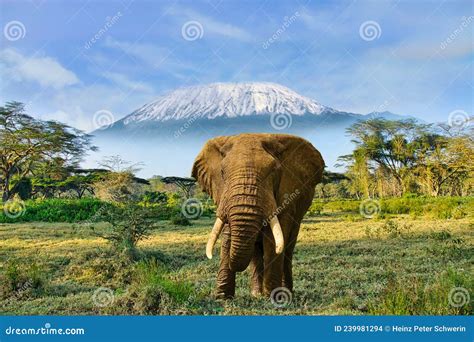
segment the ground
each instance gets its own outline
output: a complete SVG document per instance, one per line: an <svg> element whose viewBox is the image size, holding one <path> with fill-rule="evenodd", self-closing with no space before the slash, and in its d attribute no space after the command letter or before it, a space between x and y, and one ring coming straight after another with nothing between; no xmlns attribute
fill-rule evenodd
<svg viewBox="0 0 474 342"><path fill-rule="evenodd" d="M328 213L320 216L306 218L302 225L294 259L295 290L290 303L284 301L281 308L265 298L256 299L250 296L248 272L238 275L236 297L233 301L219 301L214 299L213 292L218 264L218 252L212 261L205 258L205 245L213 222L213 218L203 218L186 227L173 226L168 221L159 221L147 239L139 243L139 261L131 261L111 250L107 241L96 235L104 228L100 225L91 230L90 224L42 223L0 224L0 275L3 282L0 309L3 314L217 314L237 315L284 314L330 315L385 314L466 314L469 309L450 306L449 291L455 287L466 287L472 298L474 232L472 218L441 220L400 216L380 220ZM410 306L417 306L411 312Z"/></svg>

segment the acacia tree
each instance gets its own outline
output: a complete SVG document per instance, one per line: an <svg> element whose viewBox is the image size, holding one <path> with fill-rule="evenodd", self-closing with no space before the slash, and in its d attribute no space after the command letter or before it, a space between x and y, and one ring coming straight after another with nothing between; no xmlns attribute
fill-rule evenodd
<svg viewBox="0 0 474 342"><path fill-rule="evenodd" d="M465 184L472 180L474 169L474 129L468 125L460 127L441 124L439 126L444 134L443 138L439 142L431 153L424 156L420 162L419 175L423 180L428 193L438 197L442 192L453 195L464 195L467 190Z"/></svg>
<svg viewBox="0 0 474 342"><path fill-rule="evenodd" d="M173 184L175 185L182 190L186 198L190 198L192 194L193 188L195 187L196 181L194 178L180 177L165 177L161 179L161 181L166 184Z"/></svg>
<svg viewBox="0 0 474 342"><path fill-rule="evenodd" d="M474 141L472 137L472 130L466 133L468 125L464 131L459 129L444 125L442 131L437 131L430 125L419 124L412 120L390 121L382 119L373 119L354 124L347 130L352 136L356 146L352 154L338 158L348 163L348 174L352 184L352 191L356 196L363 195L369 196L376 189L380 195L392 194L399 195L407 191L422 192L437 196L443 191L450 194L463 194L464 184L472 178L474 154Z"/></svg>
<svg viewBox="0 0 474 342"><path fill-rule="evenodd" d="M356 145L354 153L339 159L350 162L350 169L353 169L355 175L360 175L360 183L364 185L365 189L359 189L368 192L367 178L369 170L373 171L378 169L382 172L388 173L393 177L401 191L404 192L409 191L411 186L410 179L411 174L416 166L420 157L435 148L437 140L440 137L430 131L430 125L419 124L412 120L389 121L384 119L373 119L369 120L357 122L346 131L354 137L353 141ZM361 169L364 163L366 163L365 171Z"/></svg>
<svg viewBox="0 0 474 342"><path fill-rule="evenodd" d="M3 203L11 198L17 191L21 180L33 173L35 169L39 169L41 165L51 169L77 166L87 150L97 150L91 143L91 136L60 122L38 120L24 113L24 104L17 102L9 102L0 108L0 178Z"/></svg>

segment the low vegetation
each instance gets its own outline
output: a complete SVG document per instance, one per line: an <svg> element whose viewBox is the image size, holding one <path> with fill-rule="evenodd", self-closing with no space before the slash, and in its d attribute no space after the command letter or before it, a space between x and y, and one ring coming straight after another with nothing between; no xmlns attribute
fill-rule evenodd
<svg viewBox="0 0 474 342"><path fill-rule="evenodd" d="M458 307L464 293L474 294L472 260L474 253L474 223L469 215L457 219L441 220L435 217L414 217L407 214L398 214L386 219L361 217L358 212L337 211L333 208L322 210L320 215L307 217L303 223L294 260L295 290L291 303L282 308L275 308L267 298L254 299L250 295L247 271L238 275L237 295L234 301L218 301L212 296L219 259L207 260L203 252L213 218L195 219L190 227L175 225L169 220L155 221L144 238L136 241L138 253L134 260L121 253L100 235L110 233L110 224L96 222L92 231L89 223L21 223L0 225L0 274L2 287L0 309L5 314L214 314L222 315L259 314L454 314L473 314L472 302L467 301ZM450 299L451 290L460 288L465 291ZM329 207L337 205L326 202Z"/></svg>
<svg viewBox="0 0 474 342"><path fill-rule="evenodd" d="M91 143L91 136L59 122L38 120L26 114L22 103L10 102L0 107L0 225L0 312L8 314L271 314L472 314L473 279L474 145L472 125L424 125L411 120L393 121L374 119L354 124L347 132L353 136L354 151L338 160L347 168L345 173L324 172L323 181L316 186L315 199L303 223L294 260L295 291L292 301L278 309L266 298L252 298L249 293L248 274L239 274L236 299L232 301L218 301L212 296L219 259L207 260L204 255L204 248L215 214L215 204L196 186L193 178L154 176L148 179L137 178L141 163L133 164L117 156L105 157L95 169L82 169L79 164L87 152L96 149Z"/></svg>

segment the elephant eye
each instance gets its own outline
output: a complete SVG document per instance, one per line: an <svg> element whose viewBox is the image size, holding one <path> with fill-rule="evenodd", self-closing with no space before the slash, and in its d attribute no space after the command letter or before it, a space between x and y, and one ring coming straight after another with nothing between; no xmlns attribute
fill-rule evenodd
<svg viewBox="0 0 474 342"><path fill-rule="evenodd" d="M224 171L225 170L221 169L221 177L224 178Z"/></svg>

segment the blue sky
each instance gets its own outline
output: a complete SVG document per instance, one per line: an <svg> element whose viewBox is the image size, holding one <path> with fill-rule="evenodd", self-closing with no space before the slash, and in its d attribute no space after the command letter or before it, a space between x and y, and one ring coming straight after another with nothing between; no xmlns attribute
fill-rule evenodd
<svg viewBox="0 0 474 342"><path fill-rule="evenodd" d="M37 117L60 120L85 130L94 129L93 114L101 110L110 111L117 120L166 91L183 86L216 82L265 81L280 83L333 108L360 113L389 110L396 113L414 115L428 121L446 121L451 111L462 110L473 115L473 47L474 13L472 1L225 1L218 0L200 1L8 1L2 0L0 22L2 30L0 51L1 103L11 100L26 102L29 113Z"/></svg>

